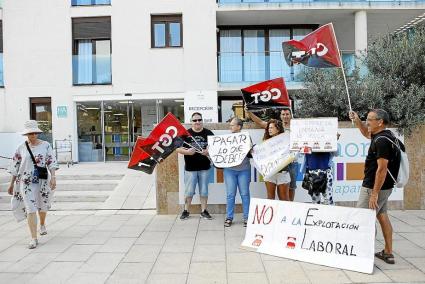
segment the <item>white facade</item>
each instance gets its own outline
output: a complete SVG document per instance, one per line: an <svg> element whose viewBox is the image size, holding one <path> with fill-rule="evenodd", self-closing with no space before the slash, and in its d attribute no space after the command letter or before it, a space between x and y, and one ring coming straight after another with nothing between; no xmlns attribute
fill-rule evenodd
<svg viewBox="0 0 425 284"><path fill-rule="evenodd" d="M367 40L372 36L394 30L419 15L425 13L425 2L410 2L394 5L388 2L370 5L353 2L341 6L336 3L321 2L316 5L304 3L217 4L215 0L181 0L177 1L161 0L112 0L111 5L97 6L71 7L71 0L4 0L0 15L3 25L4 75L4 88L0 89L0 132L19 132L25 120L30 118L30 97L51 97L53 136L54 140L72 137L74 145L78 145L76 110L76 102L126 100L125 93L132 93L131 100L154 99L170 99L187 100L201 93L214 97L216 102L219 96L239 95L238 90L245 84L220 84L217 74L217 27L231 25L243 26L252 25L280 25L311 24L320 25L333 21L341 50L363 50L367 45ZM73 86L72 59L72 18L106 16L111 16L112 68L112 85ZM182 14L183 48L151 48L151 14ZM67 117L61 118L56 114L58 106L67 106ZM73 159L78 160L78 149L74 148ZM295 84L290 88L300 87Z"/></svg>

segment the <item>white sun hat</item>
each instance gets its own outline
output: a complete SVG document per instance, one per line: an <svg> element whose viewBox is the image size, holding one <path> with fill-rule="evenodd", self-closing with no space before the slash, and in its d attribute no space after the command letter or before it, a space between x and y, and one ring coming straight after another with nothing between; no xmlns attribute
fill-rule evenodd
<svg viewBox="0 0 425 284"><path fill-rule="evenodd" d="M25 122L24 127L24 131L21 132L22 135L26 135L30 133L42 133L44 132L40 129L39 129L37 121L33 120L29 120Z"/></svg>

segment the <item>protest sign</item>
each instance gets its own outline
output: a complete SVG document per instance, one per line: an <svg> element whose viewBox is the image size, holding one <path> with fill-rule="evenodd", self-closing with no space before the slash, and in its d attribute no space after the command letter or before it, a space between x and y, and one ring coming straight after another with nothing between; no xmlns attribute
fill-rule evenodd
<svg viewBox="0 0 425 284"><path fill-rule="evenodd" d="M233 167L241 164L243 160L251 149L251 140L248 132L244 132L222 135L208 136L208 149L209 155L212 161L216 167L223 168Z"/></svg>
<svg viewBox="0 0 425 284"><path fill-rule="evenodd" d="M367 273L373 273L375 229L375 210L332 206L252 198L251 202L245 238L241 246L262 253L333 267Z"/></svg>
<svg viewBox="0 0 425 284"><path fill-rule="evenodd" d="M333 152L337 151L337 136L338 122L337 118L316 118L312 119L291 119L290 144L290 151L297 151L305 147L311 148L312 152Z"/></svg>
<svg viewBox="0 0 425 284"><path fill-rule="evenodd" d="M283 133L269 139L258 145L254 146L252 154L254 162L255 168L266 178L270 177L278 172L294 160L295 156L289 152L289 136Z"/></svg>
<svg viewBox="0 0 425 284"><path fill-rule="evenodd" d="M189 133L172 113L168 113L152 131L146 140L145 144L141 146L142 150L152 157L154 160L159 161L167 157L176 149L183 146L185 144L184 139L190 135Z"/></svg>

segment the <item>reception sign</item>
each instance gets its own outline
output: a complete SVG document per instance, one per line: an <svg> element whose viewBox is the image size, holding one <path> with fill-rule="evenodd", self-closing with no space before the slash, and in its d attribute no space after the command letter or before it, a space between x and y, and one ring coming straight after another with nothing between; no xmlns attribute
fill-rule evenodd
<svg viewBox="0 0 425 284"><path fill-rule="evenodd" d="M338 122L337 118L316 118L312 119L291 119L290 145L291 151L296 151L304 147L309 147L314 152L333 152L337 151L337 138Z"/></svg>
<svg viewBox="0 0 425 284"><path fill-rule="evenodd" d="M247 230L242 246L261 253L338 268L372 274L374 261L375 219L375 210L311 204L252 198L251 199Z"/></svg>

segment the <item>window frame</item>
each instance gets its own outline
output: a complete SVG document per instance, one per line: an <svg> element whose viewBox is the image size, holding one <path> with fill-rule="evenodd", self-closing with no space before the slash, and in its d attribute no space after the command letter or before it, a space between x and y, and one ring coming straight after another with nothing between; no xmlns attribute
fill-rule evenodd
<svg viewBox="0 0 425 284"><path fill-rule="evenodd" d="M151 48L182 48L183 46L183 18L182 14L160 14L162 15L151 14ZM165 45L163 46L155 46L155 24L165 24ZM172 46L171 43L170 24L172 23L178 23L180 26L180 45L178 46Z"/></svg>

